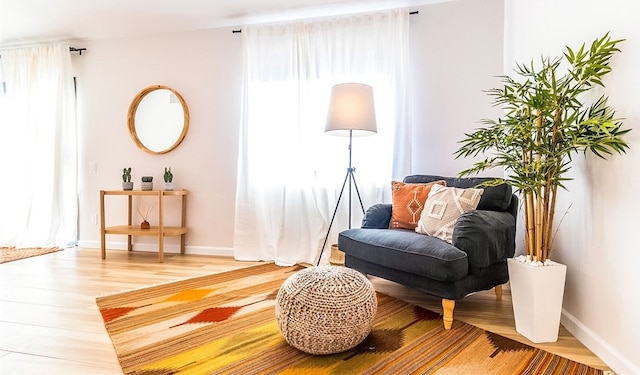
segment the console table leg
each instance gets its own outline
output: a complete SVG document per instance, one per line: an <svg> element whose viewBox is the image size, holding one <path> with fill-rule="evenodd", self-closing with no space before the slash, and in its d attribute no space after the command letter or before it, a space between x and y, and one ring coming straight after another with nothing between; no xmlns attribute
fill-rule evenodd
<svg viewBox="0 0 640 375"><path fill-rule="evenodd" d="M128 195L128 226L132 226L132 199L133 199L132 195ZM132 251L132 236L128 234L127 239L127 247L128 251Z"/></svg>
<svg viewBox="0 0 640 375"><path fill-rule="evenodd" d="M163 206L162 191L159 191L158 194L158 219L159 223L158 226L159 236L158 240L159 244L159 262L163 262L164 254L164 237Z"/></svg>
<svg viewBox="0 0 640 375"><path fill-rule="evenodd" d="M181 206L182 210L181 223L181 227L186 228L186 208L187 200L186 202L187 196L183 194L182 199L182 204ZM185 253L186 238L186 234L182 234L180 237L180 247L181 255L184 255Z"/></svg>
<svg viewBox="0 0 640 375"><path fill-rule="evenodd" d="M105 193L102 189L100 192L100 222L101 244L101 257L102 259L106 259L106 243L105 222L104 201L104 197Z"/></svg>

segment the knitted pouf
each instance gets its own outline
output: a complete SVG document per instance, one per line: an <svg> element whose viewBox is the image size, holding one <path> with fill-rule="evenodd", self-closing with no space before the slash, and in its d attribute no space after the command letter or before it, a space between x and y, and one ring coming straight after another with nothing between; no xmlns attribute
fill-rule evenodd
<svg viewBox="0 0 640 375"><path fill-rule="evenodd" d="M345 267L319 266L305 269L296 273L285 280L276 297L276 317L281 332L288 343L299 350L312 354L330 354L345 351L356 346L364 340L371 331L377 308L377 300L374 288L368 279L357 271Z"/></svg>

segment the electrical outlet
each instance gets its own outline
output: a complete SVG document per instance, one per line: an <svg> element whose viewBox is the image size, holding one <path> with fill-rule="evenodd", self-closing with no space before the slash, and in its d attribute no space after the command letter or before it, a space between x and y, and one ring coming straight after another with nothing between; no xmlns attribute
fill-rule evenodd
<svg viewBox="0 0 640 375"><path fill-rule="evenodd" d="M96 174L97 172L97 167L96 162L90 162L88 163L89 167L89 173L92 174Z"/></svg>
<svg viewBox="0 0 640 375"><path fill-rule="evenodd" d="M97 225L97 214L93 213L95 214L91 214L90 218L91 222L93 225Z"/></svg>

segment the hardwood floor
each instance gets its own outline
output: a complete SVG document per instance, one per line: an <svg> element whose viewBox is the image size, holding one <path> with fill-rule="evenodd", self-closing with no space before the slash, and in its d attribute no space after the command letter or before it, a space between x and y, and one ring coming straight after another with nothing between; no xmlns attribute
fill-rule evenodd
<svg viewBox="0 0 640 375"><path fill-rule="evenodd" d="M95 297L164 282L240 268L256 264L251 262L238 262L230 258L189 255L165 254L165 263L157 263L157 253L116 251L108 251L106 260L100 259L100 249L73 249L12 262L0 264L0 374L120 374L121 370L95 303ZM454 314L455 318L525 343L532 344L515 332L509 289L505 288L502 301L497 301L492 291L478 293L457 302ZM608 370L605 364L568 333L562 327L558 342L536 346L582 363ZM441 313L440 300L383 279L371 277L376 290Z"/></svg>

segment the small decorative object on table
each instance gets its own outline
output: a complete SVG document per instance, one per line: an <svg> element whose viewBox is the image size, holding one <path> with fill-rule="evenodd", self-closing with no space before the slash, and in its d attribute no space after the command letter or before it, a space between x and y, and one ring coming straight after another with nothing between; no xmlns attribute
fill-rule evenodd
<svg viewBox="0 0 640 375"><path fill-rule="evenodd" d="M369 280L361 272L345 267L319 266L305 269L294 274L287 279L280 288L276 297L276 318L281 332L288 343L299 350L312 354L330 354L346 351L360 344L370 334L377 309L377 299L375 291Z"/></svg>
<svg viewBox="0 0 640 375"><path fill-rule="evenodd" d="M144 176L141 178L142 180L141 190L145 191L149 191L153 190L153 176Z"/></svg>
<svg viewBox="0 0 640 375"><path fill-rule="evenodd" d="M169 166L169 168L165 167L164 176L163 174L165 185L165 190L171 191L174 187L173 186L172 179L173 181L173 175Z"/></svg>
<svg viewBox="0 0 640 375"><path fill-rule="evenodd" d="M123 190L133 190L133 182L131 182L131 169L130 167L128 168L124 168L122 177L123 181L122 186Z"/></svg>
<svg viewBox="0 0 640 375"><path fill-rule="evenodd" d="M147 219L148 219L150 214L152 211L153 207L145 206L143 206L142 209L139 207L137 207L137 210L143 221L141 222L140 227L142 229L150 229L150 224Z"/></svg>

